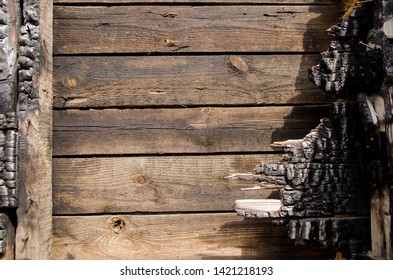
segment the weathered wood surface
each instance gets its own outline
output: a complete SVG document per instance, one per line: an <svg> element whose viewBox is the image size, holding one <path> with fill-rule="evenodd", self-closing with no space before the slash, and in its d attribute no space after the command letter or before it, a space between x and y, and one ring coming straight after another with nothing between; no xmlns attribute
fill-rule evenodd
<svg viewBox="0 0 393 280"><path fill-rule="evenodd" d="M229 174L238 170L246 172L251 169L261 160L279 161L281 155L275 155L226 155L204 156L184 156L89 158L55 158L53 162L53 192L54 214L112 213L147 212L200 211L233 211L235 199L257 197L262 198L280 197L277 189L241 191L242 188L252 188L256 182L230 181L224 178Z"/></svg>
<svg viewBox="0 0 393 280"><path fill-rule="evenodd" d="M52 34L52 16L53 6L51 0L28 0L23 2L23 12L22 33L20 41L20 52L19 60L23 59L27 64L20 64L19 77L19 87L18 110L20 143L19 148L20 163L19 178L21 187L20 202L18 210L18 224L16 236L16 259L50 259L52 244L52 152Z"/></svg>
<svg viewBox="0 0 393 280"><path fill-rule="evenodd" d="M288 240L286 226L269 225L257 220L248 220L231 213L229 214L199 214L149 215L134 215L62 217L54 216L54 235L53 258L58 259L328 259L332 257L329 252L315 247L301 247L295 246Z"/></svg>
<svg viewBox="0 0 393 280"><path fill-rule="evenodd" d="M371 227L372 253L374 257L378 258L389 259L393 258L391 234L391 212L390 214L391 204L390 200L391 198L391 187L385 186L378 189L372 190L371 199Z"/></svg>
<svg viewBox="0 0 393 280"><path fill-rule="evenodd" d="M54 0L54 4L69 3L76 3L74 4L83 3L97 3L120 4L143 4L150 3L148 4L175 3L179 4L184 3L190 3L195 4L195 3L218 4L284 4L288 5L293 4L297 5L302 4L310 4L321 5L330 4L337 5L338 0L276 0L278 1L272 0Z"/></svg>
<svg viewBox="0 0 393 280"><path fill-rule="evenodd" d="M53 154L57 156L66 155L131 154L196 153L237 152L253 152L272 151L270 144L275 141L291 138L300 138L317 125L319 119L327 115L329 106L307 106L289 107L250 107L228 108L156 109L117 110L113 109L101 110L68 110L54 111L54 133Z"/></svg>
<svg viewBox="0 0 393 280"><path fill-rule="evenodd" d="M326 29L336 22L341 14L338 7L334 6L218 6L146 6L117 6L101 7L97 6L75 7L69 6L54 8L54 54L103 53L200 52L300 52L304 51L319 52L327 48L330 39L326 36Z"/></svg>
<svg viewBox="0 0 393 280"><path fill-rule="evenodd" d="M163 106L202 105L231 105L235 104L248 105L273 104L307 104L328 102L333 100L310 83L307 77L308 69L319 61L319 55L277 55L273 56L227 55L218 56L184 56L102 57L98 56L54 57L54 107L59 108Z"/></svg>

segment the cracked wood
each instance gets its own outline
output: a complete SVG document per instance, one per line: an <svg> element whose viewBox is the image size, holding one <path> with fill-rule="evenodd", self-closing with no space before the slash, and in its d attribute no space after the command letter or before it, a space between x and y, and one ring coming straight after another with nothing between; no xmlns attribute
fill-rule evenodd
<svg viewBox="0 0 393 280"><path fill-rule="evenodd" d="M268 225L262 221L245 219L233 213L224 213L222 214L189 214L159 215L118 215L82 216L66 217L60 216L54 217L54 235L53 258L58 259L161 259L329 259L333 257L330 251L320 249L316 246L299 247L294 245L287 237L287 226Z"/></svg>
<svg viewBox="0 0 393 280"><path fill-rule="evenodd" d="M281 155L216 155L214 156L181 156L90 158L55 158L53 164L53 190L54 214L113 213L142 212L233 211L235 199L255 197L265 198L279 196L278 191L273 189L242 191L241 188L252 188L256 182L229 181L224 178L228 173L238 171L246 171L254 167L261 159L268 160L278 160Z"/></svg>
<svg viewBox="0 0 393 280"><path fill-rule="evenodd" d="M299 104L327 103L332 100L308 81L307 74L308 68L315 64L320 57L316 55L287 55L265 56L237 55L220 55L216 56L192 56L128 57L124 56L116 57L84 57L80 56L72 57L54 57L54 108L119 107L201 105L224 105ZM244 71L239 70L242 66Z"/></svg>
<svg viewBox="0 0 393 280"><path fill-rule="evenodd" d="M197 52L320 52L328 46L330 39L325 36L327 28L337 21L340 16L340 9L336 6L242 6L144 6L78 7L54 7L54 54L107 53Z"/></svg>
<svg viewBox="0 0 393 280"><path fill-rule="evenodd" d="M282 140L288 138L300 138L318 123L319 119L327 115L329 107L323 106L301 107L263 107L167 109L116 110L112 109L102 110L78 110L54 111L54 134L53 155L131 154L193 153L242 152L251 152L272 151L270 144L274 141Z"/></svg>

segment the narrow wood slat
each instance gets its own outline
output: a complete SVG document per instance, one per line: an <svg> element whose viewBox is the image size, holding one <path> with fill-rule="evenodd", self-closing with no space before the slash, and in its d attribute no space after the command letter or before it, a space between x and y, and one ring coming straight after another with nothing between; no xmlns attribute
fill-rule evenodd
<svg viewBox="0 0 393 280"><path fill-rule="evenodd" d="M271 142L292 138L301 138L319 123L319 119L327 115L328 106L292 107L283 107L198 108L186 109L154 109L116 110L112 109L102 110L78 110L54 111L54 138L53 151L54 155L135 154L179 153L253 152L272 151Z"/></svg>
<svg viewBox="0 0 393 280"><path fill-rule="evenodd" d="M217 155L215 156L181 156L105 158L55 158L53 164L53 192L54 214L113 213L187 211L230 211L235 209L234 204L236 199L247 198L279 198L278 189L244 191L240 189L253 187L257 182L249 182L224 179L230 174L237 171L244 172L251 170L260 162L279 162L281 155Z"/></svg>
<svg viewBox="0 0 393 280"><path fill-rule="evenodd" d="M54 236L53 259L188 259L328 259L332 257L330 253L315 246L297 246L287 238L287 227L267 224L258 219L249 220L232 214L195 214L189 215L177 214L175 215L129 215L107 216L54 217Z"/></svg>
<svg viewBox="0 0 393 280"><path fill-rule="evenodd" d="M24 46L24 50L28 54L31 65L21 71L27 74L19 75L19 87L24 90L19 90L18 105L19 138L18 161L18 183L20 187L19 197L20 201L17 211L17 216L18 223L16 232L15 253L16 259L47 259L51 258L52 242L52 135L53 81L52 77L53 73L52 47L53 43L53 2L49 0L39 0L35 1L23 1L24 25L22 29L29 30L29 35L24 36L21 45L29 43L28 47ZM23 59L22 50L18 59Z"/></svg>
<svg viewBox="0 0 393 280"><path fill-rule="evenodd" d="M217 4L284 4L288 5L293 4L305 4L324 5L328 4L337 5L337 0L276 0L278 1L270 0L195 0L135 0L54 0L53 2L56 4L70 4L93 3L97 3L120 4L148 4L175 3L180 4L185 3L185 4L189 3L196 4L194 3Z"/></svg>
<svg viewBox="0 0 393 280"><path fill-rule="evenodd" d="M192 6L121 6L99 7L95 6L77 7L64 6L54 8L54 54L103 53L175 52L282 52L323 51L328 47L330 39L325 30L338 21L341 14L336 6Z"/></svg>
<svg viewBox="0 0 393 280"><path fill-rule="evenodd" d="M55 95L54 104L55 108L115 107L162 106L185 105L280 104L312 104L333 101L328 96L324 94L308 80L308 69L320 61L320 55L285 55L265 56L221 55L219 56L198 56L128 57L56 57L54 63L54 87Z"/></svg>

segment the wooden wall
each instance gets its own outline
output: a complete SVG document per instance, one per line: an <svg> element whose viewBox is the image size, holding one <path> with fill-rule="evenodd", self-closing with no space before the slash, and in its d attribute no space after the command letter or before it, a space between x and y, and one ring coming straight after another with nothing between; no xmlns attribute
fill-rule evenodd
<svg viewBox="0 0 393 280"><path fill-rule="evenodd" d="M302 137L326 115L330 100L309 82L307 76L308 68L318 62L320 52L326 49L330 39L324 31L339 20L340 10L334 0L242 0L155 0L54 0L54 126L53 193L54 259L322 259L331 257L330 252L312 246L298 247L288 240L285 226L269 225L260 220L248 220L234 214L234 200L241 198L277 198L277 190L240 191L241 187L253 186L245 182L229 182L224 177L234 172L246 172L262 161L277 161L282 155L273 152L269 145L274 141Z"/></svg>

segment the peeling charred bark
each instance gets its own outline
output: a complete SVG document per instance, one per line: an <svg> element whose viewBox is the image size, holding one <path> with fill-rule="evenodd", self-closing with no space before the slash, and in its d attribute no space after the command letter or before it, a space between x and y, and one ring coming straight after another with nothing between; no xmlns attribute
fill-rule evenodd
<svg viewBox="0 0 393 280"><path fill-rule="evenodd" d="M356 95L361 92L373 92L379 90L382 82L382 70L380 66L382 62L382 53L373 46L366 43L369 31L373 28L373 5L364 5L364 6L353 10L350 16L328 30L329 34L334 37L330 44L328 51L322 53L322 59L320 63L309 70L309 77L312 82L326 92L332 94L337 97L343 98L356 99Z"/></svg>
<svg viewBox="0 0 393 280"><path fill-rule="evenodd" d="M18 124L16 111L17 93L17 62L19 11L19 3L12 0L3 0L0 4L0 212L0 259L7 258L13 254L14 240L14 230L13 226L10 222L14 215L12 215L18 205L17 162L17 134ZM13 252L6 252L10 250Z"/></svg>
<svg viewBox="0 0 393 280"><path fill-rule="evenodd" d="M370 242L369 217L369 186L367 178L363 176L365 174L364 157L366 148L363 140L365 134L361 121L357 104L354 102L334 103L329 116L321 120L321 124L302 139L276 142L271 145L278 149L283 149L287 154L278 164L262 163L255 168L253 176L247 177L259 182L261 188L274 186L281 187L281 208L277 211L262 211L237 207L238 214L250 217L283 218L288 222L288 236L298 244L317 242L323 247L333 246L342 251L347 258L359 258L369 247ZM244 174L234 174L231 179L244 179ZM342 218L343 214L349 218Z"/></svg>

